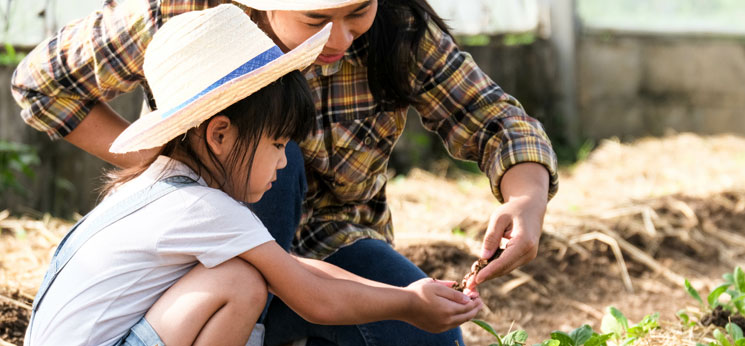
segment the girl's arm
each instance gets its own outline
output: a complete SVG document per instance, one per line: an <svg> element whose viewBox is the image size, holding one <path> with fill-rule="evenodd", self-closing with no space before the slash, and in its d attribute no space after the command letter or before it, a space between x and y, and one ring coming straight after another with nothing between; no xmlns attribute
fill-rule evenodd
<svg viewBox="0 0 745 346"><path fill-rule="evenodd" d="M335 265L319 260L312 259L293 256L298 262L308 270L317 275L324 278L341 279L349 280L370 286L383 287L391 287L390 285L376 281L370 280L354 274ZM452 285L448 286L452 288Z"/></svg>
<svg viewBox="0 0 745 346"><path fill-rule="evenodd" d="M359 324L382 320L402 320L429 332L440 332L451 329L473 318L482 305L479 298L472 300L467 296L431 279L422 279L406 287L396 287L379 283L374 283L338 268L334 269L327 264L320 264L307 260L299 260L289 255L274 242L267 242L240 255L240 257L255 266L265 278L271 291L302 317L311 322L319 324Z"/></svg>

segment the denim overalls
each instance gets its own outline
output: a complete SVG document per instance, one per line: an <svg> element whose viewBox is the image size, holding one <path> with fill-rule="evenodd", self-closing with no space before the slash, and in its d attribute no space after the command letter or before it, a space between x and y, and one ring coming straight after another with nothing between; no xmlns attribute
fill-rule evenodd
<svg viewBox="0 0 745 346"><path fill-rule="evenodd" d="M101 230L171 192L183 187L199 184L193 179L185 176L173 176L157 181L152 185L131 195L125 199L115 203L104 201L94 209L104 209L97 218L91 220L83 227L79 227L87 218L90 213L77 222L65 236L58 246L33 303L31 316L26 334L26 338L30 337L35 315L49 288L59 273L82 245L90 238ZM78 232L73 241L67 242L74 231ZM24 344L29 344L28 339Z"/></svg>

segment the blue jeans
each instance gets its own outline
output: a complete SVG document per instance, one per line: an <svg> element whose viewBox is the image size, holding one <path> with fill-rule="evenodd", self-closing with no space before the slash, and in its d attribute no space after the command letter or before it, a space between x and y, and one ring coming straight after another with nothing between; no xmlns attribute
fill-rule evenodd
<svg viewBox="0 0 745 346"><path fill-rule="evenodd" d="M271 346L278 345L308 337L308 346L351 345L385 346L408 345L456 345L455 340L460 345L464 345L459 327L440 334L434 334L423 331L404 322L396 321L382 321L360 325L330 326L317 325L305 321L290 309L279 299L271 299L265 314L262 318L266 329L265 344ZM279 171L277 179L271 190L266 193L259 203L253 205L252 208L282 247L288 250L299 221L302 200L307 189L302 155L294 142L290 142L286 148L287 167ZM405 286L419 279L427 277L425 273L383 241L368 239L364 239L341 249L326 259L326 261L363 277L397 286Z"/></svg>
<svg viewBox="0 0 745 346"><path fill-rule="evenodd" d="M116 343L116 346L154 346L165 345L151 325L142 317L130 330L125 336Z"/></svg>

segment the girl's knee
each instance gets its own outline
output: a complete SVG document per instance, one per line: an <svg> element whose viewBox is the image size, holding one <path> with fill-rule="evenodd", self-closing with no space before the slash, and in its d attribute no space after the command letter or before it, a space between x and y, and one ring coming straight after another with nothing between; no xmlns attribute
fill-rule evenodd
<svg viewBox="0 0 745 346"><path fill-rule="evenodd" d="M211 269L213 276L214 284L219 285L226 296L233 301L244 301L250 304L258 304L264 306L268 293L267 285L261 273L251 264L239 258L233 258Z"/></svg>

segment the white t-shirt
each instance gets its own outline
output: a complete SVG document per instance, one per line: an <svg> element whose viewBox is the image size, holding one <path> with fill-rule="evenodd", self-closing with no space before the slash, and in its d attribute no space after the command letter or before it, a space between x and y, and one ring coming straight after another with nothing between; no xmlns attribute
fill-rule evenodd
<svg viewBox="0 0 745 346"><path fill-rule="evenodd" d="M34 317L33 328L26 337L25 344L42 345L68 344L73 345L110 345L119 340L147 311L166 290L199 262L209 268L213 267L257 246L273 239L261 222L251 211L220 190L207 187L204 181L183 163L161 156L142 175L124 184L106 199L122 199L150 185L160 178L177 175L185 175L198 179L199 184L178 189L162 197L134 213L103 229L88 240L71 259L52 284ZM85 222L94 219L102 210L95 209ZM166 165L169 161L173 164L166 171Z"/></svg>

